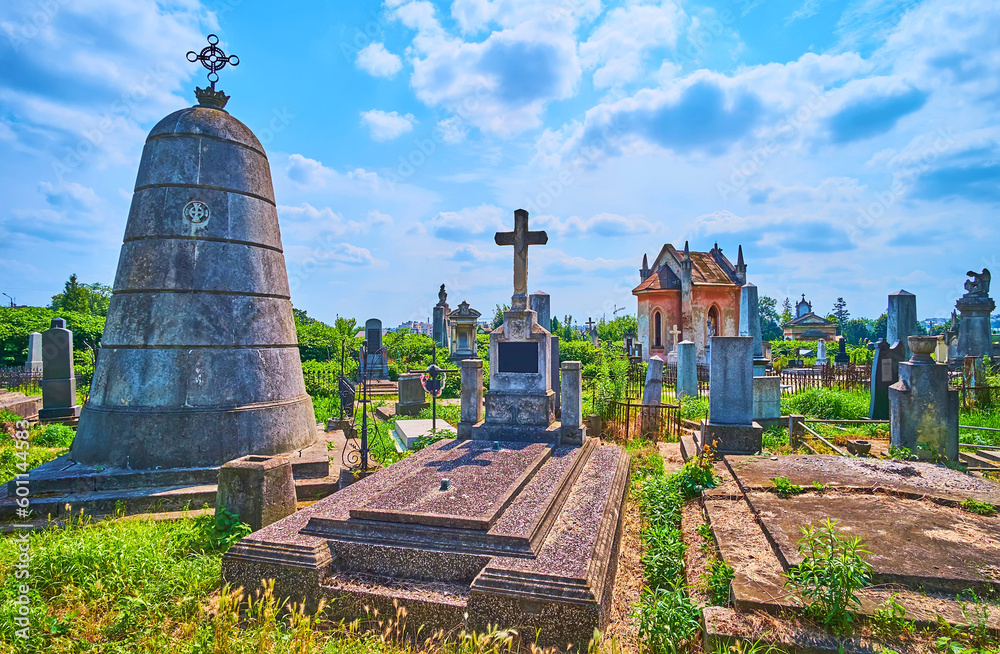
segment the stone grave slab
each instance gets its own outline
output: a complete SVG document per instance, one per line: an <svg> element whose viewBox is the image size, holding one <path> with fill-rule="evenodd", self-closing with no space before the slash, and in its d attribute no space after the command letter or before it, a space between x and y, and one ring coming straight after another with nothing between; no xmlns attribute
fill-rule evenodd
<svg viewBox="0 0 1000 654"><path fill-rule="evenodd" d="M800 564L802 559L797 549L802 527L821 524L827 517L838 520L838 527L853 536L861 537L869 551L876 584L898 584L911 589L956 594L967 588L1000 590L1000 544L994 536L1000 531L1000 517L986 517L965 512L959 508L884 494L860 494L847 492L812 494L784 498L771 492L751 492L747 497L785 569Z"/></svg>
<svg viewBox="0 0 1000 654"><path fill-rule="evenodd" d="M394 437L403 449L410 449L422 436L431 436L433 420L429 419L414 419L412 420L396 420L395 427L393 433ZM455 427L444 421L445 420L437 419L437 431L446 431L452 434L457 433Z"/></svg>
<svg viewBox="0 0 1000 654"><path fill-rule="evenodd" d="M586 646L594 628L603 628L608 619L628 476L628 456L621 449L588 440L582 447L538 442L494 442L444 440L429 447L243 539L224 556L223 575L227 582L253 588L263 579L274 579L277 593L314 606L324 598L339 619L364 618L364 607L393 616L396 602L408 610L408 625L414 629L485 629L489 624L510 626L529 634L540 630L539 644ZM443 491L442 477L450 481Z"/></svg>

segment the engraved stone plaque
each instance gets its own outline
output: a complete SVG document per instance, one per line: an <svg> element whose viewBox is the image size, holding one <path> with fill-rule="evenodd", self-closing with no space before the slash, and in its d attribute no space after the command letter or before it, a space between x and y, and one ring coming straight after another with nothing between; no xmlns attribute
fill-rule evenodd
<svg viewBox="0 0 1000 654"><path fill-rule="evenodd" d="M538 373L538 342L497 342L498 358L498 372L505 373Z"/></svg>

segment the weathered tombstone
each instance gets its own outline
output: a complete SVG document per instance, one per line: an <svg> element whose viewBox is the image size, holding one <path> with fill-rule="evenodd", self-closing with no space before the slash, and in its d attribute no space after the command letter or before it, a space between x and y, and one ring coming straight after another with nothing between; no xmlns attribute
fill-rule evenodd
<svg viewBox="0 0 1000 654"><path fill-rule="evenodd" d="M42 336L40 332L34 332L29 335L28 353L25 365L25 370L31 373L43 373Z"/></svg>
<svg viewBox="0 0 1000 654"><path fill-rule="evenodd" d="M284 456L249 455L225 463L219 470L216 504L216 514L222 509L239 516L240 520L256 531L294 513L296 509L296 493L290 459Z"/></svg>
<svg viewBox="0 0 1000 654"><path fill-rule="evenodd" d="M937 340L934 355L935 361L939 363L949 363L948 352L948 345L945 336L942 334L937 336Z"/></svg>
<svg viewBox="0 0 1000 654"><path fill-rule="evenodd" d="M450 360L455 361L477 357L477 344L478 322L481 313L471 308L467 301L462 301L457 309L447 314L447 320L451 329Z"/></svg>
<svg viewBox="0 0 1000 654"><path fill-rule="evenodd" d="M912 356L908 344L908 336L917 334L917 319L916 296L908 291L901 290L888 296L887 333L886 341L893 346L898 340L903 346L906 360Z"/></svg>
<svg viewBox="0 0 1000 654"><path fill-rule="evenodd" d="M959 361L958 352L959 351L958 344L959 340L957 336L952 336L949 342L948 349L948 362L955 362Z"/></svg>
<svg viewBox="0 0 1000 654"><path fill-rule="evenodd" d="M42 334L43 377L40 383L43 397L42 407L39 411L39 421L72 420L80 415L81 407L77 404L76 381L74 368L72 332L65 328L65 319L55 317L51 322L51 327Z"/></svg>
<svg viewBox="0 0 1000 654"><path fill-rule="evenodd" d="M819 339L817 342L817 352L816 365L821 366L826 366L828 363L826 345L825 339Z"/></svg>
<svg viewBox="0 0 1000 654"><path fill-rule="evenodd" d="M596 324L592 318L588 318L588 322L584 324L588 325L588 336L590 341L593 346L598 347L598 333L596 329Z"/></svg>
<svg viewBox="0 0 1000 654"><path fill-rule="evenodd" d="M901 343L896 343L891 347L885 340L879 339L876 345L876 351L871 370L870 381L870 401L869 420L888 420L890 416L889 393L889 388L899 380L898 365L905 360L904 350Z"/></svg>
<svg viewBox="0 0 1000 654"><path fill-rule="evenodd" d="M846 339L842 336L837 336L838 346L838 350L834 358L835 365L840 366L847 366L850 362L850 358L846 350Z"/></svg>
<svg viewBox="0 0 1000 654"><path fill-rule="evenodd" d="M439 300L433 309L432 326L432 339L439 348L448 348L449 334L448 316L450 309L447 303L447 295L444 284L441 284L439 291Z"/></svg>
<svg viewBox="0 0 1000 654"><path fill-rule="evenodd" d="M578 361L566 361L561 364L562 380L562 398L561 443L566 444L582 445L586 434L586 428L583 424L582 401L582 363Z"/></svg>
<svg viewBox="0 0 1000 654"><path fill-rule="evenodd" d="M994 300L989 297L990 279L990 272L984 268L982 273L968 272L970 279L965 282L966 294L956 302L956 306L961 313L961 319L959 323L957 355L959 359L969 356L979 358L993 356L991 328L991 313L996 307Z"/></svg>
<svg viewBox="0 0 1000 654"><path fill-rule="evenodd" d="M222 108L229 97L213 88L197 89L199 105L174 112L152 128L143 150L106 323L88 402L83 408L71 455L76 462L103 467L157 469L161 481L167 469L198 468L208 471L247 454L273 455L308 447L320 440L312 404L304 383L269 165L261 143L247 127Z"/></svg>
<svg viewBox="0 0 1000 654"><path fill-rule="evenodd" d="M677 371L676 394L677 398L699 396L699 389L697 371L697 350L694 342L685 340L677 344Z"/></svg>
<svg viewBox="0 0 1000 654"><path fill-rule="evenodd" d="M395 405L395 414L401 416L417 416L421 410L430 406L426 398L425 391L421 382L420 375L407 373L399 376L397 383L399 400Z"/></svg>
<svg viewBox="0 0 1000 654"><path fill-rule="evenodd" d="M934 349L936 338L932 336L909 336L908 344L913 354L910 360L899 364L899 380L889 388L890 410L890 435L892 445L908 449L921 458L946 457L952 461L958 461L959 425L959 390L949 388L948 365L934 362L930 355Z"/></svg>
<svg viewBox="0 0 1000 654"><path fill-rule="evenodd" d="M701 446L710 445L717 454L752 454L761 450L763 428L753 421L753 359L752 355L753 341L750 337L728 337L712 336L711 341L709 404L709 418L701 422Z"/></svg>
<svg viewBox="0 0 1000 654"><path fill-rule="evenodd" d="M364 375L370 379L388 379L388 362L383 346L382 323L379 319L371 318L365 322L365 337L367 344L367 354L364 364Z"/></svg>
<svg viewBox="0 0 1000 654"><path fill-rule="evenodd" d="M753 420L758 421L765 421L769 423L781 418L780 376L753 376Z"/></svg>
<svg viewBox="0 0 1000 654"><path fill-rule="evenodd" d="M464 440L472 438L472 428L483 421L483 360L478 359L463 359L459 364L461 368L461 382L460 421L457 427L458 438Z"/></svg>
<svg viewBox="0 0 1000 654"><path fill-rule="evenodd" d="M531 232L528 228L528 212L519 209L515 214L515 228L513 232L498 233L494 238L498 245L514 245L514 293L511 299L511 308L505 312L503 326L490 333L490 378L489 391L485 393L485 421L472 430L472 439L479 440L553 441L559 439L558 424L554 425L556 403L551 381L551 334L537 323L537 314L528 308L527 285L527 254L529 245L540 245L547 242L546 232Z"/></svg>
<svg viewBox="0 0 1000 654"><path fill-rule="evenodd" d="M805 416L800 414L791 414L789 417L789 443L792 450L800 448L805 434Z"/></svg>
<svg viewBox="0 0 1000 654"><path fill-rule="evenodd" d="M740 298L739 335L753 338L753 363L755 376L764 376L766 361L763 354L762 338L761 334L759 313L758 290L754 284L748 283L741 287Z"/></svg>
<svg viewBox="0 0 1000 654"><path fill-rule="evenodd" d="M547 331L551 331L551 300L550 295L542 291L537 291L529 295L529 308L537 313L537 323Z"/></svg>
<svg viewBox="0 0 1000 654"><path fill-rule="evenodd" d="M661 418L661 411L654 409L647 409L646 406L659 406L662 402L663 374L664 361L658 354L649 359L643 390L642 403L645 407L640 410L640 429L643 434L656 434Z"/></svg>
<svg viewBox="0 0 1000 654"><path fill-rule="evenodd" d="M556 405L556 414L558 418L561 414L561 375L559 374L560 368L560 353L559 355L560 342L558 336L552 335L550 338L550 374L551 386L554 394Z"/></svg>

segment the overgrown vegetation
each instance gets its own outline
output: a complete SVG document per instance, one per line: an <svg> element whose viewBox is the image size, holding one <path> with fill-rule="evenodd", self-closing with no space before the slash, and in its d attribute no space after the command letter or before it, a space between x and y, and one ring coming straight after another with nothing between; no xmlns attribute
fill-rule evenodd
<svg viewBox="0 0 1000 654"><path fill-rule="evenodd" d="M773 484L779 495L786 496L791 496L800 494L804 492L804 488L799 485L791 483L786 477L776 477L772 479Z"/></svg>
<svg viewBox="0 0 1000 654"><path fill-rule="evenodd" d="M970 498L961 502L960 506L965 510L971 513L984 516L994 516L997 512L996 508L992 503L980 501Z"/></svg>
<svg viewBox="0 0 1000 654"><path fill-rule="evenodd" d="M642 535L645 546L643 561L646 585L636 610L639 626L639 633L644 645L650 652L671 654L684 651L697 637L700 631L700 609L688 596L684 587L684 547L680 529L681 516L685 500L696 497L704 488L713 487L717 482L711 454L707 452L702 456L689 460L680 470L669 476L644 468L645 472L633 475L637 499L645 524Z"/></svg>
<svg viewBox="0 0 1000 654"><path fill-rule="evenodd" d="M803 561L787 572L788 583L795 588L804 599L810 602L806 610L834 634L845 635L852 631L855 611L862 607L857 592L870 585L872 578L872 565L866 560L870 552L864 548L860 537L848 537L837 528L837 521L828 518L822 525L802 527L803 536L798 543L798 549Z"/></svg>
<svg viewBox="0 0 1000 654"><path fill-rule="evenodd" d="M799 414L821 419L833 420L838 419L847 420L866 419L869 411L870 397L868 393L864 392L825 388L810 388L788 396L782 397L781 408L782 415Z"/></svg>

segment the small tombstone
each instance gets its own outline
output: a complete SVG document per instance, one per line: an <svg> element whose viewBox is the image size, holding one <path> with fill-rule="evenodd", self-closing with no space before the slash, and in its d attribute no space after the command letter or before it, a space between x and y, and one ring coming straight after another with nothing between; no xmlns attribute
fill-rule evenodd
<svg viewBox="0 0 1000 654"><path fill-rule="evenodd" d="M835 356L834 361L836 366L845 366L850 363L850 358L846 351L846 339L842 336L837 337L838 343L838 351Z"/></svg>
<svg viewBox="0 0 1000 654"><path fill-rule="evenodd" d="M44 421L70 420L79 417L81 407L77 404L76 381L74 369L72 332L65 328L65 320L61 318L53 318L49 329L42 333L43 377L40 384L43 396L43 408L39 410L39 420Z"/></svg>
<svg viewBox="0 0 1000 654"><path fill-rule="evenodd" d="M216 504L216 512L221 508L239 516L240 520L256 531L294 513L296 509L296 493L290 459L284 456L249 455L225 463L219 470Z"/></svg>
<svg viewBox="0 0 1000 654"><path fill-rule="evenodd" d="M917 319L916 296L905 290L901 290L888 296L887 329L886 341L894 345L897 341L901 343L904 349L906 360L912 355L908 347L908 336L917 334Z"/></svg>
<svg viewBox="0 0 1000 654"><path fill-rule="evenodd" d="M473 427L483 420L483 361L479 359L464 359L460 361L461 377L460 421L457 427L458 438L463 440L471 438Z"/></svg>
<svg viewBox="0 0 1000 654"><path fill-rule="evenodd" d="M913 354L910 360L899 364L899 380L889 388L890 412L890 435L892 445L908 449L920 458L946 457L952 461L958 460L959 426L959 390L949 388L948 366L934 362L930 355L934 350L936 338L932 336L909 336L907 342Z"/></svg>
<svg viewBox="0 0 1000 654"><path fill-rule="evenodd" d="M701 445L714 445L717 454L754 454L762 448L762 427L753 420L753 337L728 337L712 336L710 342L713 355L710 360L709 418L701 423Z"/></svg>
<svg viewBox="0 0 1000 654"><path fill-rule="evenodd" d="M816 364L820 366L825 366L828 362L827 356L826 343L824 339L819 339L817 342Z"/></svg>
<svg viewBox="0 0 1000 654"><path fill-rule="evenodd" d="M29 335L28 354L25 364L25 370L31 373L42 373L43 369L42 342L42 334L38 332L34 332Z"/></svg>
<svg viewBox="0 0 1000 654"><path fill-rule="evenodd" d="M889 395L889 387L899 380L898 366L906 357L901 343L896 343L891 347L884 339L879 339L876 345L876 351L871 370L870 389L870 401L869 420L886 420L890 418Z"/></svg>
<svg viewBox="0 0 1000 654"><path fill-rule="evenodd" d="M664 360L659 356L652 356L649 361L646 373L642 402L645 405L660 405L662 401L663 374Z"/></svg>
<svg viewBox="0 0 1000 654"><path fill-rule="evenodd" d="M676 393L677 398L688 397L698 397L699 393L697 370L697 355L695 343L685 340L677 344L677 370Z"/></svg>
<svg viewBox="0 0 1000 654"><path fill-rule="evenodd" d="M586 434L586 428L583 424L582 403L582 364L578 361L566 361L561 364L562 377L561 394L562 418L560 430L560 440L563 445L582 445Z"/></svg>
<svg viewBox="0 0 1000 654"><path fill-rule="evenodd" d="M948 347L946 339L944 335L938 335L934 355L935 361L939 363L948 363L949 359L948 354Z"/></svg>
<svg viewBox="0 0 1000 654"><path fill-rule="evenodd" d="M551 331L551 319L550 314L551 300L550 295L542 291L537 291L529 295L529 308L537 314L536 319L538 324L547 331Z"/></svg>
<svg viewBox="0 0 1000 654"><path fill-rule="evenodd" d="M379 378L384 379L388 378L388 364L383 350L382 329L382 322L378 319L373 318L366 321L365 326L365 339L367 343L367 354L364 364L366 376L370 378Z"/></svg>
<svg viewBox="0 0 1000 654"><path fill-rule="evenodd" d="M414 416L419 414L421 410L430 406L426 399L425 393L419 374L400 374L397 384L399 401L395 405L395 414L402 416Z"/></svg>

